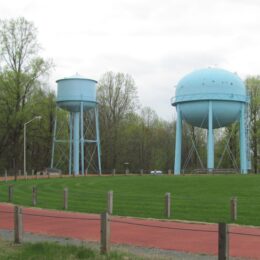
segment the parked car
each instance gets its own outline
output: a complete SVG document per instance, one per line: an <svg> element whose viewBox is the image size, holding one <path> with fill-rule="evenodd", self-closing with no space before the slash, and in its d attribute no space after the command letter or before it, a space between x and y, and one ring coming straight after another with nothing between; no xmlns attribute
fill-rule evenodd
<svg viewBox="0 0 260 260"><path fill-rule="evenodd" d="M151 173L149 174L156 175L162 175L162 171L160 170L153 170L149 172Z"/></svg>

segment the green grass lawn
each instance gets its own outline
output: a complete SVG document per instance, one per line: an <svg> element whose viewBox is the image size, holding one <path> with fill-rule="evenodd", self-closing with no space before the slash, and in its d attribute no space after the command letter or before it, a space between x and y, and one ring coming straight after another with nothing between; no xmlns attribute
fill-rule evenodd
<svg viewBox="0 0 260 260"><path fill-rule="evenodd" d="M237 223L241 224L254 225L260 226L260 176L256 175L201 175L187 176L119 176L89 177L70 178L22 180L15 182L11 181L6 184L3 181L0 185L0 201L7 201L7 194L8 184L14 184L14 203L28 206L32 206L32 186L37 185L38 189L38 207L56 209L62 209L63 201L63 188L68 186L69 192L69 210L81 212L100 213L106 210L106 197L107 191L114 190L114 215L156 218L164 218L164 196L166 192L170 192L172 196L172 219L193 220L211 222L219 222L224 221L230 223L230 198L234 196L238 197L238 218Z"/></svg>
<svg viewBox="0 0 260 260"><path fill-rule="evenodd" d="M66 246L55 243L48 243L44 242L31 244L32 243L27 243L20 245L15 244L5 241L0 240L0 260L13 260L17 259L24 260L68 260L87 259L96 260L108 260L106 259L114 260L129 259L127 260L144 259L149 259L147 258L143 258L133 255L124 253L116 252L112 252L106 255L102 255L96 250L87 248L83 246L77 247L79 246L66 245Z"/></svg>

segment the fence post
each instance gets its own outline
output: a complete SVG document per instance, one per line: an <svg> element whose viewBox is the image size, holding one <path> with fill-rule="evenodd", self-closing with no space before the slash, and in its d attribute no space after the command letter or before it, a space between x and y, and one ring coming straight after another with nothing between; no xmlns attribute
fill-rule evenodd
<svg viewBox="0 0 260 260"><path fill-rule="evenodd" d="M171 175L171 169L168 169L168 175Z"/></svg>
<svg viewBox="0 0 260 260"><path fill-rule="evenodd" d="M63 206L64 210L67 210L68 208L68 188L64 188L64 205Z"/></svg>
<svg viewBox="0 0 260 260"><path fill-rule="evenodd" d="M8 188L8 201L11 202L12 202L13 198L13 185L9 185Z"/></svg>
<svg viewBox="0 0 260 260"><path fill-rule="evenodd" d="M108 213L106 212L105 212L101 214L101 254L105 254L109 252L110 250L110 218Z"/></svg>
<svg viewBox="0 0 260 260"><path fill-rule="evenodd" d="M237 199L236 197L232 197L230 201L230 205L231 219L232 221L236 221L237 219Z"/></svg>
<svg viewBox="0 0 260 260"><path fill-rule="evenodd" d="M107 212L110 214L114 213L113 212L113 191L108 191L107 196Z"/></svg>
<svg viewBox="0 0 260 260"><path fill-rule="evenodd" d="M5 182L7 182L7 170L5 168Z"/></svg>
<svg viewBox="0 0 260 260"><path fill-rule="evenodd" d="M140 170L140 175L143 175L143 169Z"/></svg>
<svg viewBox="0 0 260 260"><path fill-rule="evenodd" d="M38 187L34 186L32 188L32 205L35 206L36 206L37 202L37 188Z"/></svg>
<svg viewBox="0 0 260 260"><path fill-rule="evenodd" d="M116 169L113 169L112 172L112 173L114 177L116 173Z"/></svg>
<svg viewBox="0 0 260 260"><path fill-rule="evenodd" d="M229 259L229 240L228 229L228 225L225 223L219 223L218 230L218 260L225 260Z"/></svg>
<svg viewBox="0 0 260 260"><path fill-rule="evenodd" d="M22 243L23 233L23 225L22 212L22 208L18 206L15 206L14 209L14 242L17 243Z"/></svg>
<svg viewBox="0 0 260 260"><path fill-rule="evenodd" d="M125 171L126 176L128 173L129 175L129 171L128 167Z"/></svg>
<svg viewBox="0 0 260 260"><path fill-rule="evenodd" d="M165 215L168 219L171 215L171 193L166 193L165 196Z"/></svg>

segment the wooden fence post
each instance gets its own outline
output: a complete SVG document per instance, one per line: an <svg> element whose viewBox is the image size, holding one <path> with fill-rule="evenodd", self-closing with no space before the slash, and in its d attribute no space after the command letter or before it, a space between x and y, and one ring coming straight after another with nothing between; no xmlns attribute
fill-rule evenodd
<svg viewBox="0 0 260 260"><path fill-rule="evenodd" d="M110 217L108 213L106 212L101 214L101 249L101 254L105 254L109 252L110 250Z"/></svg>
<svg viewBox="0 0 260 260"><path fill-rule="evenodd" d="M231 217L231 221L236 221L237 219L237 199L236 197L232 197L230 201L230 209Z"/></svg>
<svg viewBox="0 0 260 260"><path fill-rule="evenodd" d="M225 260L229 259L229 240L228 229L228 225L225 223L219 223L218 228L218 260Z"/></svg>
<svg viewBox="0 0 260 260"><path fill-rule="evenodd" d="M38 187L34 186L32 188L32 205L35 206L36 206L37 202L37 188Z"/></svg>
<svg viewBox="0 0 260 260"><path fill-rule="evenodd" d="M113 212L113 191L108 191L107 196L107 212L110 214L114 213Z"/></svg>
<svg viewBox="0 0 260 260"><path fill-rule="evenodd" d="M168 219L171 215L171 193L166 193L165 196L165 215Z"/></svg>
<svg viewBox="0 0 260 260"><path fill-rule="evenodd" d="M8 188L8 201L11 202L13 201L13 185L9 185Z"/></svg>
<svg viewBox="0 0 260 260"><path fill-rule="evenodd" d="M64 188L64 205L63 206L64 210L67 210L68 208L68 188Z"/></svg>
<svg viewBox="0 0 260 260"><path fill-rule="evenodd" d="M22 212L22 208L18 206L15 206L14 209L14 242L17 243L22 243L23 233L23 225Z"/></svg>
<svg viewBox="0 0 260 260"><path fill-rule="evenodd" d="M112 172L112 173L114 177L116 173L116 169L113 169Z"/></svg>
<svg viewBox="0 0 260 260"><path fill-rule="evenodd" d="M7 182L7 170L5 168L5 182Z"/></svg>

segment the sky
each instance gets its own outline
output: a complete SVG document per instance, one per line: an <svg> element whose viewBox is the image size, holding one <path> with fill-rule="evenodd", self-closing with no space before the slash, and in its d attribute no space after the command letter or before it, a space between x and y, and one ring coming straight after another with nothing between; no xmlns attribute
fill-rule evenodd
<svg viewBox="0 0 260 260"><path fill-rule="evenodd" d="M105 72L110 71L128 73L134 78L137 88L141 107L150 106L162 119L169 120L174 118L175 110L170 104L170 98L174 96L176 83L186 74L196 69L211 67L223 68L236 73L244 80L247 76L260 75L260 0L113 0L0 0L0 19L8 19L23 16L38 28L38 39L42 47L41 55L47 59L51 58L56 66L49 78L49 84L52 89L56 89L55 80L78 73L88 78L99 80Z"/></svg>

